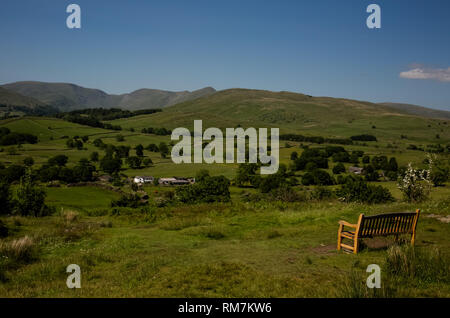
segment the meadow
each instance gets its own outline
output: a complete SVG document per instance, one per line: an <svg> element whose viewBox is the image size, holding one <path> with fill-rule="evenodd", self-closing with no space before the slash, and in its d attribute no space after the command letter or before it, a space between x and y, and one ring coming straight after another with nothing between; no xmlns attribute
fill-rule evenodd
<svg viewBox="0 0 450 318"><path fill-rule="evenodd" d="M374 205L342 202L336 198L317 200L309 198L298 202L268 201L246 202L244 193L257 193L256 189L230 186L231 202L225 203L172 204L154 205L153 200L174 191L173 187L146 185L142 188L150 197L149 205L138 208L111 208L111 201L120 198L120 192L98 185L44 187L47 194L46 203L56 209L53 215L44 217L2 216L0 220L9 228L9 235L0 243L0 297L373 297L450 297L449 265L450 261L450 188L448 184L433 188L429 199L420 203L405 203L395 181L372 182L388 188L394 197L394 202ZM69 168L96 150L103 156L103 151L93 145L93 139L100 138L107 144L130 146L169 143L171 137L140 133L141 128L185 126L189 128L190 116L173 117L177 107L166 112L110 121L116 125L122 125L123 131L114 131L80 125L53 118L37 117L14 118L2 121L0 125L16 132L31 133L39 137L39 143L4 147L0 155L0 162L5 165L21 164L26 157L34 157L34 167L38 167L55 155L67 155ZM378 141L344 146L348 151L363 150L365 155L396 157L398 164L404 166L411 162L414 166L424 167L425 151L407 149L411 143L424 147L428 144L439 142L445 145L449 140L449 131L444 121L406 117L401 127L387 115L369 119L354 120L351 125L332 123L326 128L327 136L347 137L351 134L367 132L368 128L376 132ZM394 274L391 256L394 243L392 238L364 240L362 251L356 255L336 251L338 221L342 219L355 223L360 213L371 214L418 210L422 211L418 225L415 254L410 266L420 269L429 264L428 277L417 273ZM235 177L238 165L234 164L188 164L174 165L170 158L162 158L159 153L144 150L144 157L151 158L154 165L140 169L131 169L125 165L121 173L124 178L142 174L156 177L193 176L202 169L207 169L212 176L223 175L230 179ZM382 269L382 289L374 292L365 288L366 269L369 264L379 264ZM280 162L289 165L291 152L303 153L305 146L320 147L314 144L281 141ZM66 285L66 267L70 264L79 264L82 272L82 289L68 289ZM323 135L323 124L297 128L298 122L287 123L281 131ZM81 150L69 149L66 144L67 139L77 135L90 137ZM22 250L15 254L8 249L8 244L25 237ZM298 185L293 188L301 193L313 192L316 187ZM211 125L221 126L231 123L223 116L220 121L212 120ZM133 192L129 184L116 187L123 192ZM400 247L406 256L408 252L406 243ZM118 141L116 135L123 135L124 141ZM447 161L449 155L439 155ZM327 171L332 174L332 163ZM13 193L17 187L16 182L12 187ZM403 134L409 139L398 138Z"/></svg>

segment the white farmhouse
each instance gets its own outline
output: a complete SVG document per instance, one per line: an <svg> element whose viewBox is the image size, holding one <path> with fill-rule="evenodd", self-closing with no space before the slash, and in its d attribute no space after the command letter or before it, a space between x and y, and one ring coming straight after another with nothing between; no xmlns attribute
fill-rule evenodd
<svg viewBox="0 0 450 318"><path fill-rule="evenodd" d="M150 183L154 181L154 178L150 176L135 176L133 181L135 182L133 183L139 184Z"/></svg>

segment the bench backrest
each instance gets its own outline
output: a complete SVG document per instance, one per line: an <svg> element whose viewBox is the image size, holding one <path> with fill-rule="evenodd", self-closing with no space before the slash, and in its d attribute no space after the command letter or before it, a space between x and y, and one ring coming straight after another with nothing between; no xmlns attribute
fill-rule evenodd
<svg viewBox="0 0 450 318"><path fill-rule="evenodd" d="M360 220L358 237L387 236L387 235L400 234L413 233L415 230L420 211L418 210L415 212L407 212L384 214L377 215L371 216L365 216L363 214Z"/></svg>

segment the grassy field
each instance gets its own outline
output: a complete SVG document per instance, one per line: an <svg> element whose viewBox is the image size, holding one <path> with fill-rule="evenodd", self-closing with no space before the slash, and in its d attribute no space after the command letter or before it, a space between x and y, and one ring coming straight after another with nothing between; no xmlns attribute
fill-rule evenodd
<svg viewBox="0 0 450 318"><path fill-rule="evenodd" d="M254 192L258 190L230 187L232 203L185 205L173 204L157 207L152 200L174 188L146 185L143 189L149 194L151 204L142 208L111 208L110 202L120 197L120 191L130 192L130 187L126 185L119 189L97 185L46 187L47 196L46 203L55 207L55 215L41 218L6 216L0 218L10 230L10 235L0 241L0 248L27 235L31 239L24 248L25 257L14 261L14 257L0 257L0 297L332 297L371 296L355 286L365 283L367 264L381 265L384 285L378 296L391 297L450 297L448 271L425 278L419 275L407 278L388 274L391 268L388 248L393 245L393 239L368 239L358 256L336 251L338 220L356 222L359 214L423 210L419 221L416 250L426 256L416 258L417 264L440 264L430 253L438 249L446 267L450 262L450 185L433 188L429 200L419 204L405 203L395 181L373 183L388 188L396 200L392 203L377 205L343 203L335 199L292 203L282 202L243 202L242 192ZM88 158L93 151L103 152L91 143L99 137L104 143L134 147L139 144L170 142L170 137L139 133L141 128L156 127L174 128L181 126L192 128L193 119L203 118L204 126L228 127L243 126L270 127L282 125L281 132L347 138L360 132L377 135L378 141L344 146L348 151L361 150L368 155L384 155L396 158L401 167L411 163L422 168L426 152L406 149L411 144L424 147L429 144L449 144L450 132L445 121L389 113L387 108L375 116L370 105L358 102L359 115L343 108L339 122L322 110L340 106L327 99L303 100L298 96L269 96L258 96L259 109L255 109L255 102L239 96L219 96L214 107L220 111L213 113L208 105L198 101L168 108L160 113L116 120L110 123L123 126L122 132L89 127L45 117L29 117L4 120L0 124L15 132L32 133L39 137L38 144L2 147L0 162L5 165L21 164L26 157L33 156L35 169L55 155L64 154L69 157L68 167L72 167L82 158ZM144 156L153 159L153 167L132 170L124 164L122 172L125 176L148 175L156 177L194 176L199 169L208 169L211 175L223 175L231 179L236 175L237 164L189 164L175 165L170 158L164 159L157 153L144 150ZM74 291L66 287L66 266L73 263L80 265L82 272L82 288ZM281 141L280 160L289 166L291 152L296 151L300 155L303 149L299 143ZM66 139L76 136L90 136L82 150L67 149ZM296 186L297 191L311 191L314 187ZM124 136L124 141L116 141L117 134ZM312 148L320 145L304 143ZM441 159L448 160L448 156L440 155ZM282 105L282 111L275 105Z"/></svg>
<svg viewBox="0 0 450 318"><path fill-rule="evenodd" d="M434 201L420 205L396 204L373 206L332 202L288 204L279 203L269 204L204 204L193 206L169 207L113 216L109 215L92 217L81 211L76 220L69 223L63 215L38 219L17 217L5 220L14 230L14 237L29 236L35 241L39 256L27 264L8 268L0 285L0 295L7 297L259 297L326 297L345 296L343 286L352 271L363 275L368 264L378 264L385 269L386 248L393 240L367 240L367 246L358 256L335 251L338 219L354 222L361 211L367 214L418 209L425 211L418 224L417 248L425 250L439 248L448 259L450 224L427 216L431 214L450 215L450 206L448 201ZM449 282L434 282L426 284L413 280L397 287L393 296L410 297L450 297ZM103 206L108 195L97 193L100 201L86 200L77 206L75 202L81 192L90 197L94 194L91 188L77 188L76 193L71 189L58 189L58 200L51 199L52 204L82 211ZM65 285L65 266L73 263L80 265L82 272L82 289L70 290ZM49 198L54 198L57 193L50 191ZM67 203L58 201L73 196Z"/></svg>

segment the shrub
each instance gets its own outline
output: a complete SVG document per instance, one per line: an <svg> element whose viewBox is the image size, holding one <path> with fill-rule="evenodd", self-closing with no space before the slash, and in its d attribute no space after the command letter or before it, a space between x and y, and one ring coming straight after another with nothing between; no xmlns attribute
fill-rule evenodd
<svg viewBox="0 0 450 318"><path fill-rule="evenodd" d="M303 197L296 191L291 187L286 185L284 185L280 187L271 191L270 194L270 199L275 201L290 202L294 202L305 201L305 198Z"/></svg>
<svg viewBox="0 0 450 318"><path fill-rule="evenodd" d="M333 198L334 194L331 190L326 188L326 187L321 186L317 186L311 193L311 199L321 201L319 200L324 200Z"/></svg>
<svg viewBox="0 0 450 318"><path fill-rule="evenodd" d="M334 181L332 177L326 171L319 169L313 170L315 171L305 173L302 178L302 184L305 185L333 185Z"/></svg>
<svg viewBox="0 0 450 318"><path fill-rule="evenodd" d="M19 215L26 216L30 215L32 216L39 217L49 215L52 211L45 203L46 193L43 188L36 185L32 179L29 171L21 180L19 187L17 191L17 199L15 203L14 212Z"/></svg>
<svg viewBox="0 0 450 318"><path fill-rule="evenodd" d="M142 202L138 194L131 194L129 195L122 195L119 199L111 201L111 207L125 207L136 208L143 205L146 205L146 203Z"/></svg>
<svg viewBox="0 0 450 318"><path fill-rule="evenodd" d="M393 198L389 190L381 186L375 186L367 184L362 178L357 178L349 177L343 185L336 192L337 196L342 200L346 202L356 202L373 204L384 203L393 201Z"/></svg>
<svg viewBox="0 0 450 318"><path fill-rule="evenodd" d="M280 187L285 181L284 175L278 171L277 173L269 175L265 178L261 178L261 180L259 184L259 189L260 189L262 193L267 193L274 189L276 189Z"/></svg>
<svg viewBox="0 0 450 318"><path fill-rule="evenodd" d="M397 172L392 171L388 171L386 175L390 181L396 181L398 179L398 175Z"/></svg>
<svg viewBox="0 0 450 318"><path fill-rule="evenodd" d="M420 202L426 200L429 196L431 184L430 177L431 175L429 170L417 170L412 167L411 163L409 163L403 177L399 179L398 188L401 190L406 201L411 202Z"/></svg>
<svg viewBox="0 0 450 318"><path fill-rule="evenodd" d="M203 180L192 185L183 186L176 189L176 196L180 201L184 203L213 202L226 202L230 201L230 194L229 189L230 183L228 179L223 176L216 176L214 177L208 177Z"/></svg>
<svg viewBox="0 0 450 318"><path fill-rule="evenodd" d="M449 168L447 164L446 166L442 160L438 160L436 155L432 154L429 154L426 160L429 165L430 180L433 184L435 187L444 185L444 183L448 180L449 176Z"/></svg>

